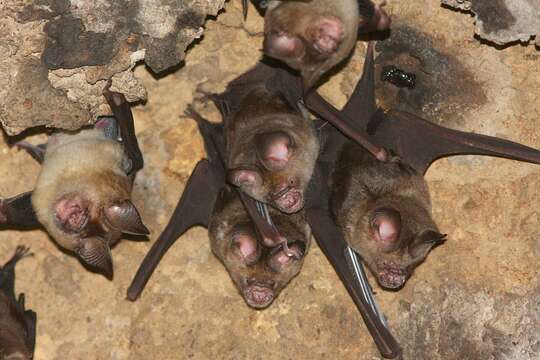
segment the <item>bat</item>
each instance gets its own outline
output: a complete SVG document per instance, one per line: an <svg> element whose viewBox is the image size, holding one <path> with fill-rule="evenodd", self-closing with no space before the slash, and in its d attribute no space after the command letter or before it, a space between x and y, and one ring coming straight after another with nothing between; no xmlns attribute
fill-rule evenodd
<svg viewBox="0 0 540 360"><path fill-rule="evenodd" d="M36 146L23 142L18 145L29 151L32 156L42 163L41 171L34 190L12 198L0 200L0 223L10 227L44 227L59 246L75 254L92 269L98 270L109 278L113 277L113 266L110 248L121 238L122 234L147 235L150 231L144 226L138 211L130 199L135 172L143 167L143 159L135 136L131 111L123 95L106 90L104 94L116 117L102 117L93 128L80 130L76 133L53 133L46 145Z"/></svg>
<svg viewBox="0 0 540 360"><path fill-rule="evenodd" d="M37 317L34 311L25 309L25 295L21 294L16 298L14 286L15 280L15 267L18 261L25 257L30 255L28 247L18 246L13 256L0 270L0 359L9 359L32 360L35 346L36 326Z"/></svg>
<svg viewBox="0 0 540 360"><path fill-rule="evenodd" d="M336 0L280 1L274 0L269 2L266 10L263 48L266 55L283 61L292 68L300 71L305 89L310 89L315 85L321 76L343 60L352 52L359 32L369 32L388 29L391 20L381 6L375 4L370 0Z"/></svg>
<svg viewBox="0 0 540 360"><path fill-rule="evenodd" d="M222 189L226 186L227 179L226 168L226 144L223 138L223 124L210 124L196 114L189 114L197 120L205 143L207 158L198 162L186 185L182 196L167 225L146 256L138 270L127 292L127 298L132 301L137 300L153 272L166 252L185 231L195 225L209 226L214 207ZM349 262L354 263L353 258L345 253L349 249L339 228L332 219L329 208L329 191L326 181L321 181L326 163L320 159L326 157L324 152L320 157L306 192L306 217L317 241L336 270L359 309L382 354L387 357L394 358L398 356L401 350L389 330L374 301L369 285L362 273L349 266ZM238 112L246 95L252 92L253 87L260 87L262 83L269 92L279 92L291 107L300 113L303 90L299 77L293 73L267 59L229 85L224 93L210 97L217 105L225 119ZM258 208L261 203L256 203L255 210L249 211L249 205L245 207L258 230L264 227L265 222L257 219ZM284 244L276 241L272 244L264 244L278 252L285 248ZM346 122L341 122L346 134L357 135ZM236 191L246 205L253 202L241 191ZM292 247L290 255L294 257L296 249ZM270 210L274 217L280 214ZM224 193L230 195L230 190Z"/></svg>
<svg viewBox="0 0 540 360"><path fill-rule="evenodd" d="M269 208L272 219L276 226L288 241L287 251L281 246L276 246L271 248L264 246L253 223L236 191L226 185L221 191L216 202L212 216L209 223L209 234L212 251L222 262L246 303L251 307L261 309L268 307L281 291L299 272L302 266L304 257L310 244L311 231L307 223L303 212L287 215L273 209Z"/></svg>
<svg viewBox="0 0 540 360"><path fill-rule="evenodd" d="M226 183L225 157L226 149L223 125L209 123L192 109L187 112L197 121L207 149L207 159L200 160L189 178L179 202L168 224L146 256L138 270L127 292L127 298L133 302L137 299L161 259L176 240L186 231L193 226L200 225L208 227L212 251L221 260L248 306L259 309L269 306L280 292L301 269L305 253L309 247L311 234L302 211L292 215L285 215L276 210L264 207L254 212L268 213L263 217L269 218L272 214L272 225L279 228L287 243L270 247L266 246L260 231L262 220L255 214L248 211L240 192ZM225 111L225 103L221 102L222 110Z"/></svg>
<svg viewBox="0 0 540 360"><path fill-rule="evenodd" d="M218 104L227 104L227 109L222 109L226 147L225 163L228 181L252 198L272 206L285 213L291 214L300 211L304 205L304 193L311 177L319 150L319 144L312 122L305 118L293 107L288 102L284 94L270 85L266 79L253 79L254 74L265 73L259 67L267 68L267 64L261 63L231 83L223 94L218 95Z"/></svg>
<svg viewBox="0 0 540 360"><path fill-rule="evenodd" d="M349 142L344 144L339 155L339 143L346 140L334 139L330 142L332 148L327 159L336 160L332 178L329 182L335 184L331 198L333 215L344 233L347 241L362 257L382 287L389 289L400 289L411 275L415 267L422 262L433 247L444 241L446 235L440 234L432 218L429 192L423 176L430 164L438 158L459 154L473 154L503 157L540 164L540 151L514 142L484 135L463 132L442 127L408 113L393 111L386 113L376 108L374 94L373 44L369 44L367 52L363 76L340 115L352 124L366 130L374 142L383 145L393 156L385 163L379 161L361 147Z"/></svg>

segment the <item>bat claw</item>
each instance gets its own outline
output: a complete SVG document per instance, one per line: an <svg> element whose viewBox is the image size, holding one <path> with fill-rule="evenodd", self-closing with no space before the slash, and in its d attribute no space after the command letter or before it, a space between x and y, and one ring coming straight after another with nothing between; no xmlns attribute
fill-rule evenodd
<svg viewBox="0 0 540 360"><path fill-rule="evenodd" d="M390 159L389 154L387 150L383 148L380 148L375 154L375 156L379 161L384 162L388 162Z"/></svg>

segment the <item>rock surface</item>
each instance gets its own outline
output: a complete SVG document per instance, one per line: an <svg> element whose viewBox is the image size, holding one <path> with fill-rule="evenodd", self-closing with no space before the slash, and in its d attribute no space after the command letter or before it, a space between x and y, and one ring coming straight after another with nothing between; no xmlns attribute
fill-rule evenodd
<svg viewBox="0 0 540 360"><path fill-rule="evenodd" d="M189 44L202 35L202 26L207 15L216 15L223 6L225 0L103 0L91 1L69 0L8 0L0 2L0 51L4 56L0 57L0 121L8 134L15 135L28 128L42 125L73 130L90 123L99 115L103 115L109 111L101 94L108 81L112 81L112 89L123 92L130 101L146 100L146 92L140 80L133 76L132 70L136 63L143 60L157 74L180 63Z"/></svg>
<svg viewBox="0 0 540 360"><path fill-rule="evenodd" d="M504 45L517 42L528 43L532 38L536 38L536 45L540 47L540 1L536 0L441 0L442 4L446 5L453 8L473 13L476 25L475 33L482 38L499 45Z"/></svg>
<svg viewBox="0 0 540 360"><path fill-rule="evenodd" d="M204 39L188 51L185 67L158 79L143 66L135 67L135 76L141 79L148 93L148 103L134 108L137 129L147 165L137 176L134 198L152 232L149 242L123 241L113 249L116 276L111 283L99 275L87 272L74 257L62 253L42 231L0 231L0 262L8 258L17 244L30 245L35 256L19 263L17 291L26 293L26 304L39 314L36 360L257 359L340 359L373 360L380 357L351 300L318 247L312 246L301 273L266 311L254 311L246 306L221 264L211 253L205 229L194 228L172 247L136 304L125 301L125 293L137 267L170 216L194 164L205 154L194 122L183 115L186 106L201 95L197 91L222 91L229 80L251 67L260 58L262 21L253 10L243 24L239 1L230 1L216 20L207 21ZM540 258L540 167L507 160L468 156L437 161L427 173L435 215L441 231L449 234L448 241L433 252L400 292L386 292L375 286L376 296L404 350L406 360L535 360L540 350ZM386 54L378 62L395 62L415 72L422 68L413 61L416 49L423 48L435 71L419 76L418 86L428 92L428 96L393 92L382 83L378 90L383 105L407 106L432 120L452 127L505 137L540 149L540 54L532 47L509 47L501 51L472 39L473 23L459 13L452 13L431 1L394 1L388 7L399 30L390 41L407 45L402 52L382 43L377 48ZM9 146L7 137L0 144L0 196L9 196L32 188L40 168L27 154ZM360 42L352 59L323 86L322 93L340 107L351 92L362 68L364 44ZM198 107L213 120L220 119L213 106L198 103ZM41 134L30 142L44 141Z"/></svg>

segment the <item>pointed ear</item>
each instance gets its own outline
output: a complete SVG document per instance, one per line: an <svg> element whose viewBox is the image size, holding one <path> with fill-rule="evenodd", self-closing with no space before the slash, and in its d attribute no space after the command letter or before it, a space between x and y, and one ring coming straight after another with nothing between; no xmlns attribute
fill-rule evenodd
<svg viewBox="0 0 540 360"><path fill-rule="evenodd" d="M81 239L82 244L76 251L77 255L87 264L98 269L101 272L110 279L113 275L112 255L108 244L102 239L95 237L85 238Z"/></svg>
<svg viewBox="0 0 540 360"><path fill-rule="evenodd" d="M139 212L130 200L126 200L109 206L104 208L104 216L107 223L111 227L124 233L138 235L147 235L150 233L142 221Z"/></svg>
<svg viewBox="0 0 540 360"><path fill-rule="evenodd" d="M437 231L436 231L429 229L422 231L418 236L419 241L420 239L420 243L426 243L439 244L447 240L446 239L447 234L442 234Z"/></svg>
<svg viewBox="0 0 540 360"><path fill-rule="evenodd" d="M292 140L286 132L277 131L276 132L266 133L258 135L255 140L257 152L264 167L269 170L279 170L285 168L292 154Z"/></svg>
<svg viewBox="0 0 540 360"><path fill-rule="evenodd" d="M263 50L266 55L276 58L280 59L287 58L297 58L301 56L304 51L304 45L298 37L290 35L283 33L280 34L272 32L265 35L263 43Z"/></svg>
<svg viewBox="0 0 540 360"><path fill-rule="evenodd" d="M228 171L228 182L238 187L247 186L253 186L262 184L262 178L257 170L249 169L237 168Z"/></svg>
<svg viewBox="0 0 540 360"><path fill-rule="evenodd" d="M374 211L370 223L375 235L375 239L389 245L397 242L401 228L401 216L399 211L393 208L386 207L388 208L380 208Z"/></svg>

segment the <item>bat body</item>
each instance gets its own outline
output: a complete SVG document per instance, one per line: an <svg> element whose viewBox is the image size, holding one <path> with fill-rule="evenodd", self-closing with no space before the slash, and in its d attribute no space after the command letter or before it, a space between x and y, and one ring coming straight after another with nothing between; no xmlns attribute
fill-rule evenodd
<svg viewBox="0 0 540 360"><path fill-rule="evenodd" d="M430 249L445 237L438 232L437 227L431 216L431 205L429 191L423 176L396 157L387 162L380 162L360 146L348 141L344 146L333 173L332 210L336 221L343 231L347 243L361 255L364 261L372 271L381 286L387 289L398 289L403 286L415 267L424 260Z"/></svg>
<svg viewBox="0 0 540 360"><path fill-rule="evenodd" d="M304 193L312 174L319 150L318 140L311 122L305 119L289 105L280 93L269 91L262 83L250 91L238 105L238 110L225 118L225 134L227 147L226 163L229 181L251 197L274 207L285 213L295 213L304 207ZM234 96L234 87L227 96Z"/></svg>
<svg viewBox="0 0 540 360"><path fill-rule="evenodd" d="M60 247L76 254L86 264L103 272L107 277L112 277L112 257L109 248L118 241L123 233L142 235L149 234L131 200L131 189L134 172L142 167L142 157L135 140L128 138L135 135L127 129L133 130L131 113L123 96L117 93L107 93L112 108L118 114L118 118L103 118L97 122L94 128L81 130L75 133L58 133L51 135L45 150L27 144L23 145L38 159L42 160L42 168L34 190L29 196L17 198L17 202L7 202L10 206L4 206L4 213L9 214L15 213L19 215L11 216L10 223L16 225L33 214L38 223L42 225ZM132 151L136 152L140 156L130 157ZM28 211L13 212L20 207ZM23 202L31 200L31 206ZM117 141L121 135L123 142Z"/></svg>
<svg viewBox="0 0 540 360"><path fill-rule="evenodd" d="M18 247L14 256L0 269L0 359L29 360L33 358L35 342L36 318L35 312L25 309L25 303L24 294L20 294L17 299L14 288L15 276L15 266L18 261L28 254L28 249L23 247Z"/></svg>
<svg viewBox="0 0 540 360"><path fill-rule="evenodd" d="M304 257L309 247L311 233L303 212L290 215L283 214L276 210L271 209L270 213L274 222L281 234L287 238L289 251L294 255L289 257L282 247L269 248L264 246L254 225L236 191L228 187L224 187L221 191L215 205L214 212L209 223L209 234L212 251L222 262L246 303L251 307L259 309L269 306L291 279L297 275L301 269Z"/></svg>
<svg viewBox="0 0 540 360"><path fill-rule="evenodd" d="M540 164L540 151L507 140L449 129L431 123L411 114L395 111L386 113L376 108L374 94L374 78L373 43L368 46L363 76L340 115L354 127L366 131L372 141L385 147L393 156L386 162L380 162L365 150L347 141L333 129L329 129L323 157L327 165L328 173L334 172L328 183L333 183L332 210L335 220L340 226L349 245L357 251L368 265L382 287L390 289L400 289L411 274L414 268L424 260L431 248L444 240L432 218L429 194L423 175L431 163L438 158L459 154L475 154L505 157Z"/></svg>
<svg viewBox="0 0 540 360"><path fill-rule="evenodd" d="M336 0L332 1L320 0L309 0L305 1L270 1L265 16L265 37L263 45L265 54L283 61L291 67L300 71L303 78L305 89L311 88L323 74L347 57L351 52L356 42L359 29L363 31L373 31L387 29L390 23L389 18L381 7L373 4L370 0Z"/></svg>

